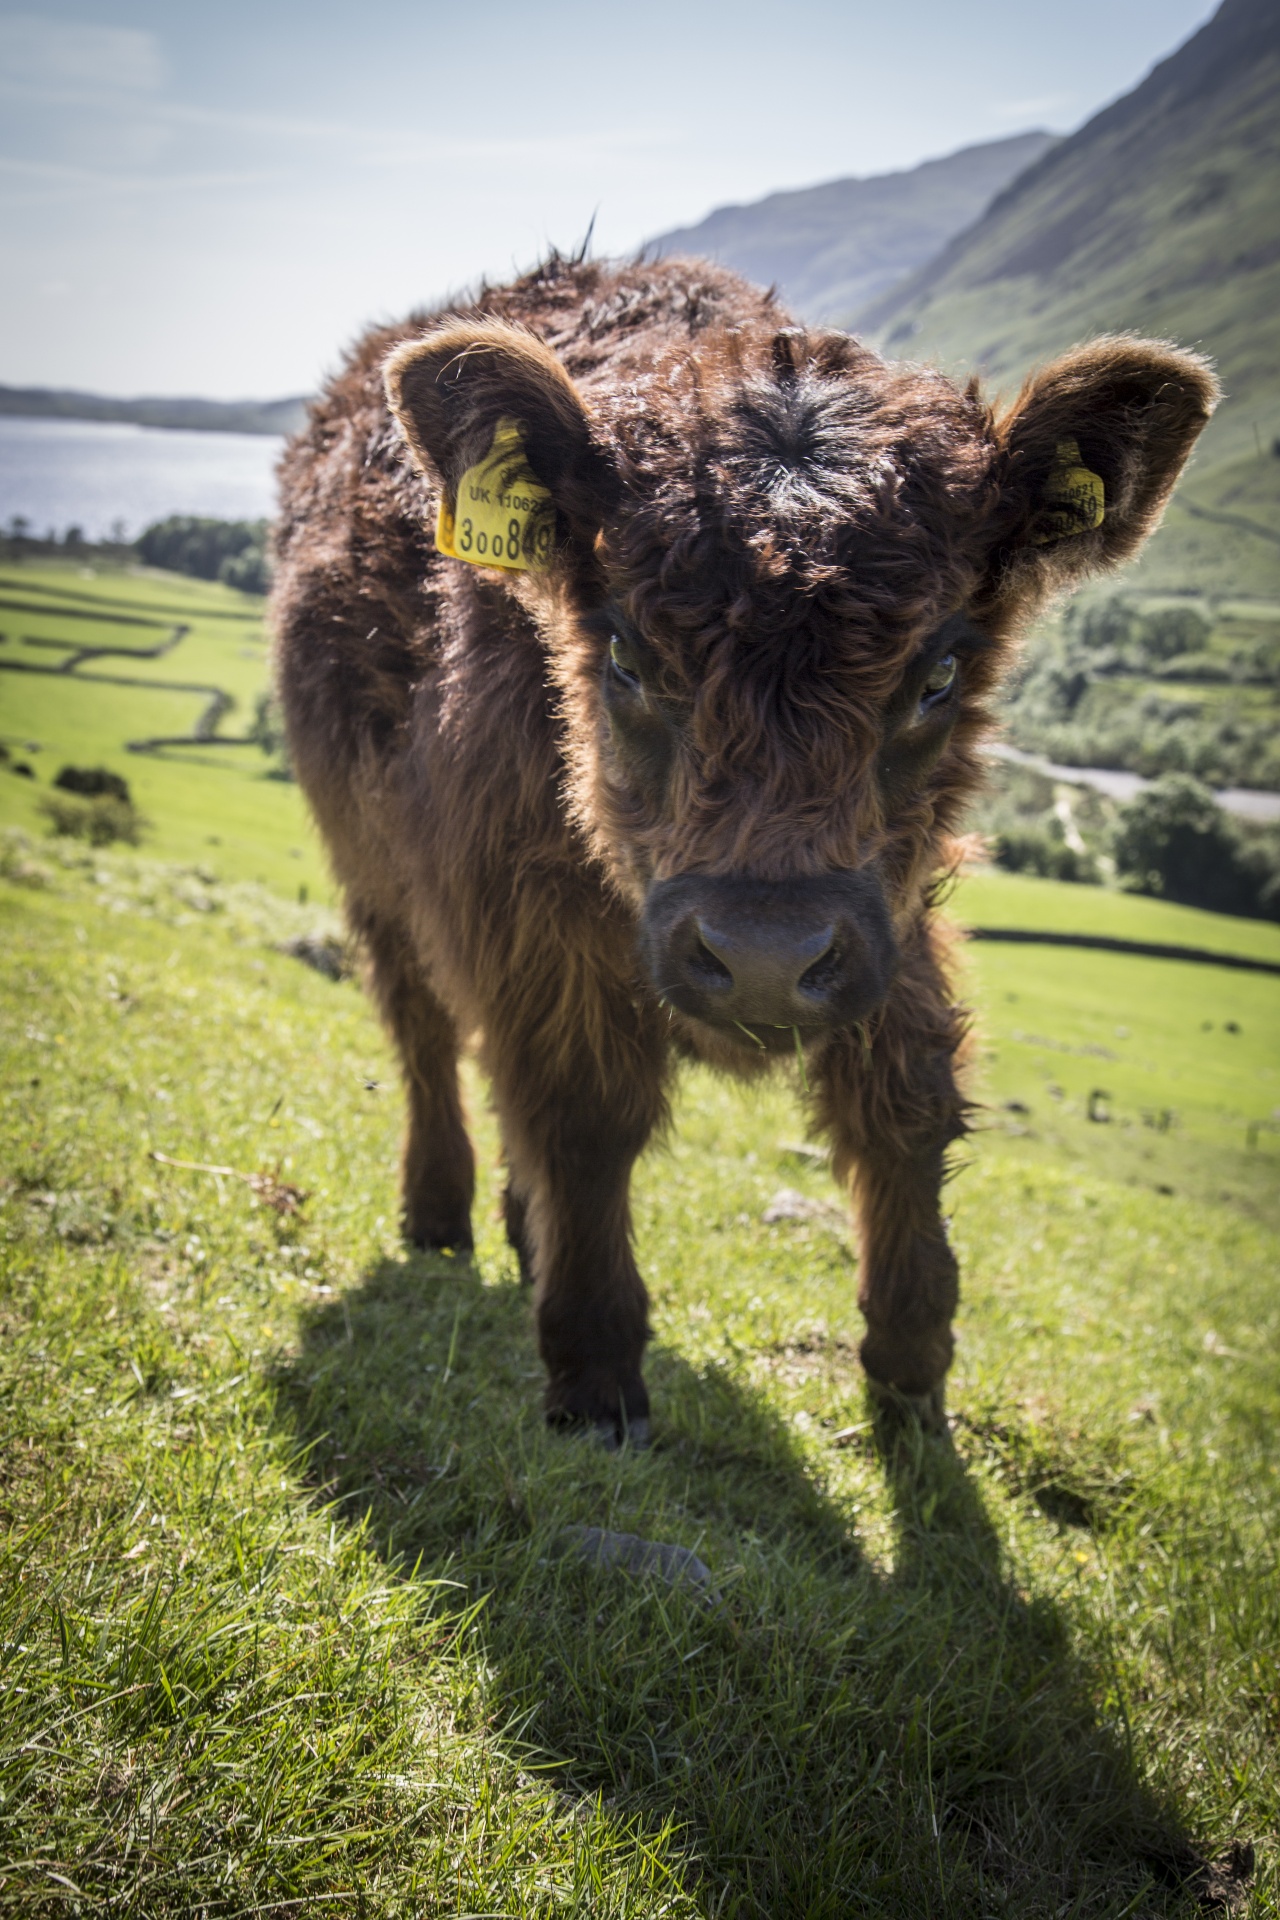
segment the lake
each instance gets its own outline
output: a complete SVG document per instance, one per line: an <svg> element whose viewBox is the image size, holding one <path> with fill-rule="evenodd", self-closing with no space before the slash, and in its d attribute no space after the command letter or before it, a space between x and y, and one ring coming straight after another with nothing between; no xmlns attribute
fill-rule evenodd
<svg viewBox="0 0 1280 1920"><path fill-rule="evenodd" d="M16 514L25 517L36 536L77 525L89 539L105 538L122 521L126 539L136 537L148 524L176 513L248 520L272 515L275 506L274 467L284 442L278 436L157 429L128 424L0 417L0 525L7 526Z"/></svg>

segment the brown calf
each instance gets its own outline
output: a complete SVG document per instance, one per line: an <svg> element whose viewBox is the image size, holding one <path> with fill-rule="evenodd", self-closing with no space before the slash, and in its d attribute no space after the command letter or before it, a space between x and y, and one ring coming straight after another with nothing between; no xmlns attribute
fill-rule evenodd
<svg viewBox="0 0 1280 1920"><path fill-rule="evenodd" d="M930 892L979 775L988 698L1021 628L1049 595L1138 551L1217 398L1206 363L1161 343L1111 337L1070 353L1032 378L1003 414L931 370L886 363L846 334L795 330L770 298L716 268L690 261L619 268L557 260L466 310L368 334L284 457L275 614L279 677L294 758L369 959L371 985L403 1058L410 1113L403 1171L405 1233L418 1245L469 1247L474 1164L458 1094L457 1051L474 1035L494 1090L509 1170L506 1224L534 1292L550 1419L644 1437L646 1296L630 1247L628 1188L633 1162L663 1121L675 1056L749 1076L803 1056L811 1116L857 1200L865 1367L872 1384L936 1418L951 1350L958 1275L938 1207L945 1151L966 1127L955 1067L966 1024L953 1002Z"/></svg>

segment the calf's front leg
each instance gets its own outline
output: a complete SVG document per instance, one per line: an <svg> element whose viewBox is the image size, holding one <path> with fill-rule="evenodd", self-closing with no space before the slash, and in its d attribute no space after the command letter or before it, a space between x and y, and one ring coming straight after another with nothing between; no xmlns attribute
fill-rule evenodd
<svg viewBox="0 0 1280 1920"><path fill-rule="evenodd" d="M895 986L873 1032L837 1035L822 1061L818 1099L820 1117L831 1138L836 1178L851 1183L860 1247L859 1303L868 1327L860 1351L870 1386L880 1397L909 1404L929 1425L941 1422L945 1376L954 1351L952 1324L958 1300L958 1271L939 1206L947 1148L966 1132L966 1102L956 1080L955 1057L963 1038L964 1020L945 1000L940 975L926 951Z"/></svg>
<svg viewBox="0 0 1280 1920"><path fill-rule="evenodd" d="M629 1185L633 1163L665 1113L660 1062L635 1045L616 1078L589 1055L551 1063L528 1045L511 1047L505 1060L490 1058L511 1175L506 1219L518 1231L523 1266L531 1268L538 1344L547 1370L546 1411L551 1425L593 1427L607 1443L647 1441L649 1402L642 1372L643 1349L648 1336L647 1296L631 1247Z"/></svg>
<svg viewBox="0 0 1280 1920"><path fill-rule="evenodd" d="M859 1303L868 1325L860 1353L872 1389L889 1389L880 1397L904 1399L926 1421L935 1422L942 1416L944 1379L954 1352L952 1323L958 1301L958 1269L940 1214L939 1200L947 1136L902 1158L868 1149L858 1160L854 1174L861 1257Z"/></svg>

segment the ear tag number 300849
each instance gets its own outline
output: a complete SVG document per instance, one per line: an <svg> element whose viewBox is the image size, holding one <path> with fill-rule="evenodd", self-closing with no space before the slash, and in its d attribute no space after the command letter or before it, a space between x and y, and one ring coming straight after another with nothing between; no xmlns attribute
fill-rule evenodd
<svg viewBox="0 0 1280 1920"><path fill-rule="evenodd" d="M453 503L442 494L434 539L439 552L472 564L512 571L544 571L550 562L556 516L550 492L535 478L526 455L520 422L508 416L498 418L489 454L462 474Z"/></svg>

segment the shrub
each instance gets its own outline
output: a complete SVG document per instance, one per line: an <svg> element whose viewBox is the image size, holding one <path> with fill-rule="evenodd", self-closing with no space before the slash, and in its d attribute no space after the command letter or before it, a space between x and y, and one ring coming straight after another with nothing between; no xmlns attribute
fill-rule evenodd
<svg viewBox="0 0 1280 1920"><path fill-rule="evenodd" d="M1170 659L1179 654L1201 654L1212 638L1212 624L1196 606L1164 608L1142 614L1131 602L1117 596L1082 610L1076 618L1066 620L1067 633L1074 632L1091 655L1112 655L1118 663L1133 669Z"/></svg>
<svg viewBox="0 0 1280 1920"><path fill-rule="evenodd" d="M50 822L50 831L55 834L86 840L93 846L104 846L120 840L133 846L138 843L144 823L141 815L128 799L122 799L113 793L101 793L88 797L73 796L64 798L55 793L40 800L40 810Z"/></svg>
<svg viewBox="0 0 1280 1920"><path fill-rule="evenodd" d="M128 805L132 804L129 786L123 777L104 768L80 768L66 764L59 771L52 784L56 789L87 797L110 796Z"/></svg>
<svg viewBox="0 0 1280 1920"><path fill-rule="evenodd" d="M292 780L293 776L282 712L274 693L265 690L256 697L253 720L248 730L248 737L253 740L273 763L269 777L284 780Z"/></svg>
<svg viewBox="0 0 1280 1920"><path fill-rule="evenodd" d="M1280 911L1280 878L1271 844L1264 839L1250 840L1201 784L1189 776L1174 774L1159 779L1122 809L1113 847L1118 872L1127 878L1133 890L1216 911L1272 917Z"/></svg>
<svg viewBox="0 0 1280 1920"><path fill-rule="evenodd" d="M1169 772L1189 773L1208 786L1280 787L1280 748L1273 700L1258 700L1243 692L1247 688L1275 689L1280 671L1280 618L1217 616L1217 625L1196 605L1171 605L1149 611L1118 595L1104 601L1068 607L1058 624L1039 629L1006 684L1004 706L1009 738L1018 746L1067 765L1126 768L1152 779Z"/></svg>
<svg viewBox="0 0 1280 1920"><path fill-rule="evenodd" d="M996 864L1008 871L1030 873L1047 878L1087 884L1098 884L1100 876L1096 860L1088 851L1082 853L1067 845L1060 832L1056 836L1050 827L1038 823L1009 826L993 837L993 856Z"/></svg>
<svg viewBox="0 0 1280 1920"><path fill-rule="evenodd" d="M246 593L264 595L268 592L271 582L270 570L265 544L255 544L223 560L219 568L218 577L222 583Z"/></svg>
<svg viewBox="0 0 1280 1920"><path fill-rule="evenodd" d="M1166 661L1180 655L1198 655L1206 651L1212 636L1212 625L1197 608L1188 606L1164 609L1146 614L1139 621L1138 642L1148 662Z"/></svg>
<svg viewBox="0 0 1280 1920"><path fill-rule="evenodd" d="M1007 870L1096 885L1101 878L1097 860L1086 839L1084 851L1068 845L1063 820L1057 815L1055 782L1035 768L1002 760L991 768L986 791L972 813L973 824L987 837L994 862ZM1099 798L1076 791L1070 805L1076 829L1104 841L1108 820Z"/></svg>

